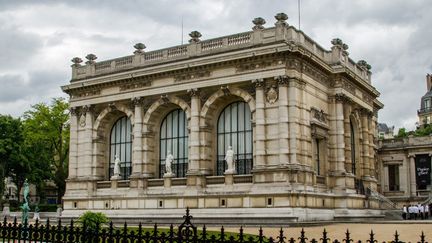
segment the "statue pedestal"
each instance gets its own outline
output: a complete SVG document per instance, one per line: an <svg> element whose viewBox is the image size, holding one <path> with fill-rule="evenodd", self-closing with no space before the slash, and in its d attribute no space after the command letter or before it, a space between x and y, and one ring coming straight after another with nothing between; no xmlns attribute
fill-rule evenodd
<svg viewBox="0 0 432 243"><path fill-rule="evenodd" d="M2 218L7 217L11 216L10 215L10 211L9 204L5 204L3 208L2 214Z"/></svg>
<svg viewBox="0 0 432 243"><path fill-rule="evenodd" d="M172 173L165 173L163 177L164 179L164 187L166 188L170 188L172 184L172 178L176 176Z"/></svg>
<svg viewBox="0 0 432 243"><path fill-rule="evenodd" d="M121 180L121 176L119 175L114 175L110 178L111 180L111 188L116 189L118 186L118 181Z"/></svg>
<svg viewBox="0 0 432 243"><path fill-rule="evenodd" d="M228 170L226 171L225 171L224 175L225 177L224 182L225 180L225 185L233 185L234 182L233 177L235 173L235 171Z"/></svg>

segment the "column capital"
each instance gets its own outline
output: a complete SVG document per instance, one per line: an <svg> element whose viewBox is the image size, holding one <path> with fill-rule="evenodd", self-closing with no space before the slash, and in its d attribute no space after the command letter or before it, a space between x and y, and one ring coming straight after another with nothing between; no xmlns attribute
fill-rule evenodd
<svg viewBox="0 0 432 243"><path fill-rule="evenodd" d="M189 89L187 90L188 94L192 97L199 97L200 91L200 90L196 88L191 88L193 89Z"/></svg>
<svg viewBox="0 0 432 243"><path fill-rule="evenodd" d="M408 158L415 158L416 155L414 154L408 154Z"/></svg>
<svg viewBox="0 0 432 243"><path fill-rule="evenodd" d="M274 78L277 82L279 86L285 86L289 84L290 78L286 75L282 75L280 76L274 77Z"/></svg>
<svg viewBox="0 0 432 243"><path fill-rule="evenodd" d="M143 102L143 97L134 97L130 99L132 100L131 101L134 106L142 106Z"/></svg>
<svg viewBox="0 0 432 243"><path fill-rule="evenodd" d="M71 115L75 116L79 115L79 107L70 107L69 110Z"/></svg>
<svg viewBox="0 0 432 243"><path fill-rule="evenodd" d="M94 106L92 105L84 105L82 108L83 115L84 114L90 113L89 114L93 112L94 110Z"/></svg>
<svg viewBox="0 0 432 243"><path fill-rule="evenodd" d="M349 104L352 103L352 99L345 94L343 93L336 93L332 98L337 102Z"/></svg>
<svg viewBox="0 0 432 243"><path fill-rule="evenodd" d="M265 83L264 84L264 80L262 79L255 79L251 81L252 83L253 84L254 84L256 89L261 88L263 88Z"/></svg>

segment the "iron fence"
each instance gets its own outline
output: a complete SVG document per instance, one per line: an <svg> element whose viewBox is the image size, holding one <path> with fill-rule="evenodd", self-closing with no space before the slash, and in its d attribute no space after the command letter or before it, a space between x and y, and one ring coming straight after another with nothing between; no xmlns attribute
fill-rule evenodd
<svg viewBox="0 0 432 243"><path fill-rule="evenodd" d="M137 229L130 229L125 221L123 227L117 228L111 223L106 227L102 227L96 226L97 230L92 230L85 226L78 226L72 221L68 224L63 226L60 219L55 226L48 219L44 225L37 221L33 224L24 224L18 223L16 217L12 222L8 222L6 218L0 224L0 238L5 242L17 242L40 243L44 242L63 243L74 243L78 242L87 243L183 243L223 243L227 242L240 243L319 243L359 243L363 242L368 243L378 243L372 230L365 241L351 239L351 233L347 230L343 239L330 239L326 230L322 231L322 237L318 239L308 239L303 228L299 237L288 237L281 228L277 237L265 237L262 228L260 228L257 235L247 235L241 226L237 234L226 233L223 226L218 232L208 232L206 226L203 226L200 231L191 221L192 217L187 209L184 217L184 222L175 228L172 224L167 230L160 230L156 224L151 230L146 230L140 223ZM382 242L402 243L396 230L393 239ZM422 243L427 242L423 231L419 237L419 241L415 240L411 241Z"/></svg>

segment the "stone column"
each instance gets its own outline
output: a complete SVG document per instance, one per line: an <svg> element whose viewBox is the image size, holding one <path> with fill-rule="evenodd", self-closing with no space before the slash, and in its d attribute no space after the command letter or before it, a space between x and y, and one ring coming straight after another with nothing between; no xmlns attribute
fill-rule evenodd
<svg viewBox="0 0 432 243"><path fill-rule="evenodd" d="M251 82L255 85L256 91L256 104L255 119L256 123L255 128L255 136L256 134L255 143L255 155L256 155L254 163L254 169L259 169L264 168L266 164L266 160L265 155L266 157L265 139L266 135L265 134L265 108L264 79L256 79Z"/></svg>
<svg viewBox="0 0 432 243"><path fill-rule="evenodd" d="M375 178L375 145L374 141L375 133L375 118L372 113L370 113L369 120L369 172L371 178Z"/></svg>
<svg viewBox="0 0 432 243"><path fill-rule="evenodd" d="M286 76L280 76L275 78L278 82L278 112L279 124L278 128L279 132L279 164L281 165L285 164L289 164L290 158L289 160L290 145L289 134L292 134L290 128L289 117L288 112L289 114L288 86L289 82L289 78ZM296 85L290 87L292 92L296 94ZM294 148L297 145L295 141L297 138L296 136L292 136L293 140ZM298 109L294 113L297 113L297 119L299 118L299 114ZM296 123L297 131L296 135L299 132L298 125ZM291 106L296 107L292 103ZM296 160L292 160L292 162L296 162ZM290 100L292 102L294 101Z"/></svg>
<svg viewBox="0 0 432 243"><path fill-rule="evenodd" d="M132 160L132 173L130 177L131 181L131 187L142 187L143 185L138 178L142 178L143 164L142 152L143 152L142 140L143 112L142 102L142 98L136 97L131 100L134 106L134 116L133 137Z"/></svg>
<svg viewBox="0 0 432 243"><path fill-rule="evenodd" d="M83 150L84 156L82 166L83 170L81 171L82 175L82 176L91 177L96 174L95 173L96 168L92 168L94 167L93 162L93 120L94 122L93 113L93 108L91 105L87 105L83 107L83 111L85 115L85 122L84 129L85 127L84 135L85 139L84 144L84 152Z"/></svg>
<svg viewBox="0 0 432 243"><path fill-rule="evenodd" d="M346 96L342 94L337 94L336 97L335 112L336 112L335 116L336 122L336 130L332 132L336 134L336 165L335 169L338 174L343 174L346 172L344 162L345 158L345 154L344 150L345 146L344 131L344 114L343 103L346 99Z"/></svg>
<svg viewBox="0 0 432 243"><path fill-rule="evenodd" d="M78 164L77 166L78 158L77 159L78 151L78 111L77 107L71 107L70 110L70 136L69 157L69 172L68 179L76 179L77 175L77 170Z"/></svg>
<svg viewBox="0 0 432 243"><path fill-rule="evenodd" d="M370 175L369 170L370 159L369 154L369 124L368 119L369 115L369 111L363 109L361 113L362 133L363 138L362 145L362 173L365 178L369 179Z"/></svg>
<svg viewBox="0 0 432 243"><path fill-rule="evenodd" d="M384 173L383 177L384 176L383 180L382 180L384 184L383 187L383 191L388 191L389 189L389 174L388 165L385 165L384 168Z"/></svg>
<svg viewBox="0 0 432 243"><path fill-rule="evenodd" d="M288 133L289 139L289 164L298 164L299 162L297 158L298 148L298 141L300 134L300 130L299 126L300 120L299 101L299 95L298 87L301 83L300 79L294 78L290 78L288 86L288 119L289 135Z"/></svg>
<svg viewBox="0 0 432 243"><path fill-rule="evenodd" d="M205 182L201 176L200 168L205 165L201 165L200 154L200 119L201 101L198 89L189 89L188 92L191 97L191 117L189 127L190 125L189 148L189 156L188 154L189 162L187 175L188 179L188 185L198 185L202 186ZM203 171L205 172L206 168L202 167Z"/></svg>
<svg viewBox="0 0 432 243"><path fill-rule="evenodd" d="M417 193L416 184L416 177L415 160L415 155L411 154L413 155L408 155L409 161L409 167L410 175L409 173L410 191L410 195L411 197L415 197Z"/></svg>
<svg viewBox="0 0 432 243"><path fill-rule="evenodd" d="M345 147L345 169L347 173L352 174L352 168L351 149L351 126L350 122L351 106L350 104L345 104L344 107L344 127Z"/></svg>

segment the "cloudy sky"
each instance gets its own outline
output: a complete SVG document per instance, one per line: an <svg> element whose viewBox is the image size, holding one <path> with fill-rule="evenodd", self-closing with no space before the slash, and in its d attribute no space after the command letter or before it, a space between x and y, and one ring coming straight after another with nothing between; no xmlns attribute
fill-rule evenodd
<svg viewBox="0 0 432 243"><path fill-rule="evenodd" d="M138 42L146 44L148 51L179 44L181 40L181 18L184 20L184 39L187 40L187 33L193 30L200 30L204 39L251 30L252 25L251 20L259 15L267 20L266 26L272 26L275 21L273 16L279 12L286 12L289 17L288 24L298 27L297 0L155 0L101 1L91 0L56 1L40 0L0 0L0 114L10 114L18 117L33 104L40 102L49 102L52 97L66 96L61 91L60 86L69 83L71 58L77 56L82 58L89 53L94 53L101 60L129 55L133 52L133 45ZM328 50L332 38L339 37L349 45L350 57L355 60L364 59L372 65L373 77L373 84L381 93L380 100L385 104L385 108L379 112L379 121L401 127L414 128L421 97L426 92L425 75L432 72L432 0L352 0L348 1L332 0L301 0L301 29Z"/></svg>

